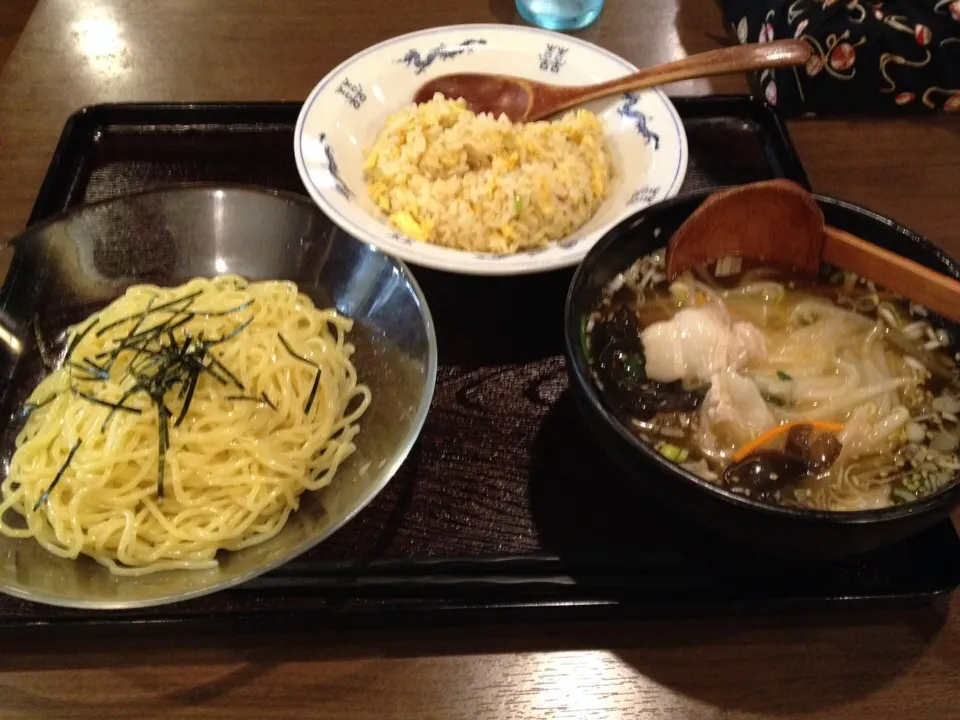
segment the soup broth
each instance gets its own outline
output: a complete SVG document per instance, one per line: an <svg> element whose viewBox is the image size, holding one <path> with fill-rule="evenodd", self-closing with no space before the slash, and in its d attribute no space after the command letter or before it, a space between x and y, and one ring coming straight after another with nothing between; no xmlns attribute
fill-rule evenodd
<svg viewBox="0 0 960 720"><path fill-rule="evenodd" d="M741 495L770 504L833 511L871 510L911 502L951 484L960 469L960 381L949 335L927 311L847 271L825 267L819 277L801 277L773 267L748 266L737 257L689 270L670 284L665 278L663 250L641 258L607 285L599 308L583 321L583 341L594 377L606 402L639 437L667 458L702 478Z"/></svg>

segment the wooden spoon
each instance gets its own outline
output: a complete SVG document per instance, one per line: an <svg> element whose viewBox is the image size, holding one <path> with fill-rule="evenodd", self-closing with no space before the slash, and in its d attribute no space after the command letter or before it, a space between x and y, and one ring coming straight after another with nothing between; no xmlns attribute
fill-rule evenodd
<svg viewBox="0 0 960 720"><path fill-rule="evenodd" d="M417 104L429 101L437 92L450 99L465 98L469 109L477 113L489 112L497 116L504 113L514 122L540 120L577 105L602 97L688 79L755 70L804 65L811 55L810 46L803 40L781 40L758 44L749 44L710 51L690 56L681 60L650 68L625 77L589 86L558 86L512 76L466 73L441 76L425 83L415 94L414 99Z"/></svg>
<svg viewBox="0 0 960 720"><path fill-rule="evenodd" d="M699 263L715 261L727 256L738 256L815 275L823 262L852 271L955 322L960 322L960 282L836 228L824 225L824 216L816 200L801 186L783 179L754 183L715 193L707 198L673 235L668 244L666 258L666 274L671 281L685 269Z"/></svg>

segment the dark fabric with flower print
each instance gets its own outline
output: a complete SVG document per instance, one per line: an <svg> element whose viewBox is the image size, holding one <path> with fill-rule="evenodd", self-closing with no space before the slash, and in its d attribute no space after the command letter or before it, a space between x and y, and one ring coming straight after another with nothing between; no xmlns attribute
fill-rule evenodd
<svg viewBox="0 0 960 720"><path fill-rule="evenodd" d="M814 52L805 67L765 71L758 77L762 94L785 115L815 114L828 115L855 113L960 112L960 0L775 0L721 0L726 16L741 43L758 42L787 38L805 38Z"/></svg>

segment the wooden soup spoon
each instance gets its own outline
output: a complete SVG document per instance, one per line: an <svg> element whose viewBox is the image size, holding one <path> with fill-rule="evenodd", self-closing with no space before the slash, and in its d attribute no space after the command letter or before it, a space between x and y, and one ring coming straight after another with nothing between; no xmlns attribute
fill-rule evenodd
<svg viewBox="0 0 960 720"><path fill-rule="evenodd" d="M823 213L815 199L797 183L781 179L754 183L715 193L707 198L673 235L668 244L666 258L666 275L671 281L685 269L697 264L714 261L730 256L738 256L811 274L818 273L822 262L852 271L950 320L960 323L960 282L836 228L825 226Z"/></svg>
<svg viewBox="0 0 960 720"><path fill-rule="evenodd" d="M805 40L780 40L759 44L750 44L714 50L690 56L681 60L646 69L632 75L589 86L559 86L506 75L465 73L440 76L426 83L415 93L414 100L418 104L431 100L437 92L450 99L465 99L469 109L476 113L506 114L509 119L515 122L540 120L577 105L606 96L688 79L741 72L804 65L812 53Z"/></svg>

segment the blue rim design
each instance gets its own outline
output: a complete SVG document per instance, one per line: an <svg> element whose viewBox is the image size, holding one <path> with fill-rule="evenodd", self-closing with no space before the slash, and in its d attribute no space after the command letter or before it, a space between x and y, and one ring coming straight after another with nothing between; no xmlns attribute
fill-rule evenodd
<svg viewBox="0 0 960 720"><path fill-rule="evenodd" d="M365 102L367 97L361 83L351 83L346 76L337 88L336 93L344 97L351 107L355 110L359 110Z"/></svg>
<svg viewBox="0 0 960 720"><path fill-rule="evenodd" d="M314 104L321 94L343 69L371 54L407 39L411 40L444 34L492 31L497 32L517 32L537 35L580 47L603 56L617 64L628 73L638 71L636 67L611 51L575 37L536 28L496 24L461 24L413 32L382 41L346 59L327 74L325 80L315 87L306 101L302 110L299 131L296 138L296 145L299 152L298 166L302 165L304 184L308 183L319 196L324 197L324 193L313 181L304 161L303 143L306 121ZM678 163L673 178L663 196L668 197L679 192L679 177L681 168L685 167L688 153L687 142L680 142ZM661 90L654 88L648 91L655 94L668 112L678 137L685 140L682 124L675 109ZM326 209L322 208L325 213L335 215L346 231L358 237L362 237L368 233L347 217L332 208ZM582 238L564 240L568 247L577 244ZM510 257L524 257L520 254L511 254ZM451 250L437 246L437 250ZM556 247L566 248L557 243Z"/></svg>
<svg viewBox="0 0 960 720"><path fill-rule="evenodd" d="M453 59L464 54L472 54L474 45L487 45L487 40L481 38L477 39L467 39L458 44L448 48L445 43L441 43L429 51L425 58L421 56L418 50L412 48L401 58L394 60L394 64L404 64L408 67L416 68L415 75L419 75L426 71L436 60L444 61Z"/></svg>
<svg viewBox="0 0 960 720"><path fill-rule="evenodd" d="M654 151L659 149L660 136L651 129L648 124L649 117L644 113L637 109L637 105L640 99L638 93L627 93L623 95L622 104L617 110L619 116L633 120L638 133L644 138L645 144L649 145L652 141Z"/></svg>
<svg viewBox="0 0 960 720"><path fill-rule="evenodd" d="M547 43L544 51L539 54L539 67L541 71L548 71L557 75L566 63L566 55L569 50L567 47L552 43Z"/></svg>
<svg viewBox="0 0 960 720"><path fill-rule="evenodd" d="M335 190L348 201L353 200L354 194L341 179L338 167L334 157L333 152L326 140L326 133L320 133L319 137L319 141L324 151L327 162L328 171L335 183Z"/></svg>
<svg viewBox="0 0 960 720"><path fill-rule="evenodd" d="M641 203L645 205L653 203L659 196L659 188L645 184L633 192L627 202L628 207Z"/></svg>

